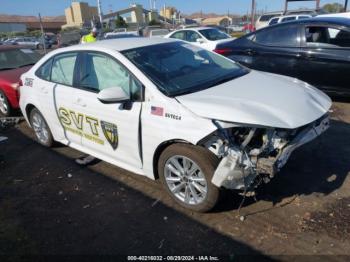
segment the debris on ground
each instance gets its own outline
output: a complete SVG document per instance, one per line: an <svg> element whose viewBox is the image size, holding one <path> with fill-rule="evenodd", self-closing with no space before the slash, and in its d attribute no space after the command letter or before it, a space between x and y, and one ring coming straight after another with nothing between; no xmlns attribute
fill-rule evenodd
<svg viewBox="0 0 350 262"><path fill-rule="evenodd" d="M339 199L335 202L329 205L322 211L315 212L311 213L307 212L304 216L303 221L304 226L303 227L303 231L311 231L319 233L326 233L332 237L343 240L347 239L350 234L350 197L346 198Z"/></svg>
<svg viewBox="0 0 350 262"><path fill-rule="evenodd" d="M5 129L10 127L15 126L21 121L25 119L22 117L0 117L0 129Z"/></svg>

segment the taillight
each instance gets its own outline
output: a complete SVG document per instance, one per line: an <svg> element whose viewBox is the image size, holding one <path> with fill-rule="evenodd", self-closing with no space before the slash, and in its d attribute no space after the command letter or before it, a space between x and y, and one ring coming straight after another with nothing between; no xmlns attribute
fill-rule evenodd
<svg viewBox="0 0 350 262"><path fill-rule="evenodd" d="M20 86L20 82L16 82L18 83L12 83L11 86L13 89L17 91L18 90Z"/></svg>
<svg viewBox="0 0 350 262"><path fill-rule="evenodd" d="M228 48L220 48L213 50L213 51L221 55L225 55L223 56L229 55L232 51L232 49Z"/></svg>

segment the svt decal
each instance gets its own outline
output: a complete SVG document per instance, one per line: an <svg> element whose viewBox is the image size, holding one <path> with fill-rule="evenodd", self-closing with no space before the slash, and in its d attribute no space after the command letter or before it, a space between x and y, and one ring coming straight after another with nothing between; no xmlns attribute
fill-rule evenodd
<svg viewBox="0 0 350 262"><path fill-rule="evenodd" d="M105 138L114 150L116 150L118 146L118 130L116 125L105 121L100 121L96 118L82 114L83 113L76 113L75 111L66 109L67 108L60 107L58 111L59 113L59 119L61 123L66 130L71 132L77 135L79 135L91 141L99 144L104 145L104 140L100 138L99 129L101 125L102 132ZM84 132L84 124L87 124L89 127L89 133Z"/></svg>

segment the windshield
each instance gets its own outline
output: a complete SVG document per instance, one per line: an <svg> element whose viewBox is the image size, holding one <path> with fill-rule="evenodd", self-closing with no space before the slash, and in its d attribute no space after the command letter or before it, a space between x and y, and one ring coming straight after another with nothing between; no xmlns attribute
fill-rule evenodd
<svg viewBox="0 0 350 262"><path fill-rule="evenodd" d="M160 44L123 51L122 53L146 75L151 79L164 94L171 97L196 92L226 82L249 72L247 69L219 55L189 44L180 42L174 42L172 43Z"/></svg>
<svg viewBox="0 0 350 262"><path fill-rule="evenodd" d="M203 30L199 30L199 32L203 35L209 40L214 41L219 40L231 38L228 35L216 29L205 29Z"/></svg>
<svg viewBox="0 0 350 262"><path fill-rule="evenodd" d="M36 63L41 57L41 55L30 49L12 49L10 50L1 50L0 53L0 70L14 69L28 65L32 65Z"/></svg>

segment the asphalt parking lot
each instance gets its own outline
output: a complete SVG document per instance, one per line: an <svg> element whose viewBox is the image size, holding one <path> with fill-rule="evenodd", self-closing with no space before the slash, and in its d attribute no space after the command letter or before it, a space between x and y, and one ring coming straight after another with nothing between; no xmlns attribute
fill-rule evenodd
<svg viewBox="0 0 350 262"><path fill-rule="evenodd" d="M169 198L158 182L149 180L103 162L96 162L88 167L78 166L73 160L82 154L67 147L59 145L52 149L46 149L33 141L33 133L23 121L19 126L0 132L9 139L0 143L0 255L14 259L30 254L37 255L113 255L124 254L153 255L168 255L201 254L214 255L261 254L281 260L290 260L292 255L350 255L350 103L337 102L333 107L331 128L318 139L297 150L279 175L270 183L258 189L257 202L248 198L240 212L247 219L240 221L238 214L238 207L242 198L229 192L214 211L206 214L194 213L179 207ZM328 260L346 260L345 256L319 257ZM307 261L312 257L302 257Z"/></svg>

